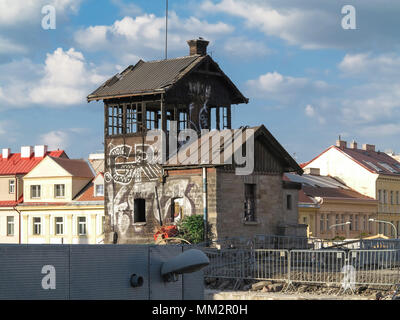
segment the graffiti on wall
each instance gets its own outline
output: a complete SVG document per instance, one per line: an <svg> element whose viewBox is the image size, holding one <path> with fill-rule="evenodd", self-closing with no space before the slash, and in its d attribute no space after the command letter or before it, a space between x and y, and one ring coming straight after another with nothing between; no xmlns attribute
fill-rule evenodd
<svg viewBox="0 0 400 320"><path fill-rule="evenodd" d="M106 172L104 176L107 183L113 181L118 184L125 185L131 184L132 180L136 182L141 182L143 178L149 181L157 180L161 172L161 167L157 163L151 164L148 163L150 158L159 157L158 152L152 145L146 144L135 144L133 147L125 144L115 146L111 144L109 146L109 153L107 159L109 171Z"/></svg>
<svg viewBox="0 0 400 320"><path fill-rule="evenodd" d="M199 132L203 129L209 129L209 117L207 104L211 95L211 85L202 84L201 82L189 82L189 95L192 101L189 105L189 123L191 128Z"/></svg>

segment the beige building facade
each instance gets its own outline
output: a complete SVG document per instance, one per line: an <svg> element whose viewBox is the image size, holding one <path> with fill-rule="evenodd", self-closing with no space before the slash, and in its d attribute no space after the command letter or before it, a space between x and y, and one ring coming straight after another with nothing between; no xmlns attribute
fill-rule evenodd
<svg viewBox="0 0 400 320"><path fill-rule="evenodd" d="M375 219L392 223L395 227L393 228L390 224L382 222L374 222L376 232L389 237L395 237L400 229L400 162L385 153L375 150L375 145L365 144L360 149L354 141L349 147L346 141L338 140L335 146L332 146L323 152L317 157L303 165L303 169L319 168L321 175L328 175L335 178L354 190L377 201L378 207Z"/></svg>
<svg viewBox="0 0 400 320"><path fill-rule="evenodd" d="M24 187L25 201L18 206L22 216L21 227L22 238L20 243L37 244L97 244L103 242L104 210L104 177L100 174L94 177L89 165L83 160L59 159L48 156L38 165L24 177Z"/></svg>

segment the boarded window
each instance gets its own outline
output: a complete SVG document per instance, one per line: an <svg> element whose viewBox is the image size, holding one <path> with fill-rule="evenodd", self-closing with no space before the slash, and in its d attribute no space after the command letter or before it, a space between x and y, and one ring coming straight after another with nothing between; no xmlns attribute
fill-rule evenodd
<svg viewBox="0 0 400 320"><path fill-rule="evenodd" d="M134 202L134 223L142 222L146 222L145 205L145 199L135 199Z"/></svg>
<svg viewBox="0 0 400 320"><path fill-rule="evenodd" d="M255 212L255 191L256 185L254 184L245 184L245 192L244 213L244 217L245 221L256 221Z"/></svg>
<svg viewBox="0 0 400 320"><path fill-rule="evenodd" d="M286 206L287 210L292 210L292 195L288 194L286 197Z"/></svg>

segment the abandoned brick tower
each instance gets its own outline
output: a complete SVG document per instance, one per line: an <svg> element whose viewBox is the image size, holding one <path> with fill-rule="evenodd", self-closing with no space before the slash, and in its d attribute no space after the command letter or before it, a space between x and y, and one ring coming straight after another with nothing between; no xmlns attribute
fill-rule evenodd
<svg viewBox="0 0 400 320"><path fill-rule="evenodd" d="M282 180L284 172L303 172L300 167L264 126L232 130L231 105L249 103L247 99L207 53L208 40L198 39L188 41L190 52L189 56L163 60L146 62L141 60L108 80L86 98L90 101L104 100L105 177L106 244L118 239L117 243L152 243L155 228L163 224L174 224L187 215L201 214L210 223L215 238L261 234L280 234L303 235L305 231L304 226L297 224L297 197L299 185ZM238 165L234 161L230 164L199 161L187 163L170 160L179 158L179 153L189 145L191 152L198 149L200 153L204 151L201 147L205 143L200 134L208 129L211 135L217 132L230 132L241 135L251 131L254 142L254 169L251 174L237 175L235 169ZM178 141L174 135L191 128L197 134L196 138L185 141ZM158 139L149 139L149 132L159 129L165 134L161 139L166 144L158 144ZM245 150L247 134L238 148ZM225 145L220 152L229 147ZM155 162L154 158L163 160Z"/></svg>

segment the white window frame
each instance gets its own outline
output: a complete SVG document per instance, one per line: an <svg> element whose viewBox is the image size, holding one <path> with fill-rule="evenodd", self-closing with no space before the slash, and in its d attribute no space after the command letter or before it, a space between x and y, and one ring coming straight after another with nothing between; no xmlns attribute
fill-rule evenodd
<svg viewBox="0 0 400 320"><path fill-rule="evenodd" d="M33 217L33 235L41 235L42 233L41 234L42 228L41 229L42 221L41 217ZM39 219L39 222L35 222L36 219ZM36 232L37 229L40 232Z"/></svg>
<svg viewBox="0 0 400 320"><path fill-rule="evenodd" d="M30 188L30 195L31 199L40 199L41 197L41 185L31 185ZM34 195L35 192L35 197ZM37 194L38 192L38 196Z"/></svg>
<svg viewBox="0 0 400 320"><path fill-rule="evenodd" d="M14 220L14 216L7 216L7 236L14 236L14 230L15 232L14 225L15 227ZM11 228L12 230L9 229Z"/></svg>
<svg viewBox="0 0 400 320"><path fill-rule="evenodd" d="M99 196L104 196L104 185L102 184L96 184L95 187L95 192L94 196L98 197ZM100 194L98 191L98 187L101 187L102 192Z"/></svg>
<svg viewBox="0 0 400 320"><path fill-rule="evenodd" d="M9 182L9 194L14 194L15 192L15 179L10 179Z"/></svg>
<svg viewBox="0 0 400 320"><path fill-rule="evenodd" d="M79 236L86 236L87 234L87 221L86 217L81 216L77 218L77 232ZM81 227L82 225L84 229L84 233L81 232ZM84 222L79 221L82 219L84 219Z"/></svg>
<svg viewBox="0 0 400 320"><path fill-rule="evenodd" d="M65 198L65 184L55 184L54 187L54 197L57 198ZM57 191L62 191L62 195L58 195L57 192ZM57 187L63 187L58 190Z"/></svg>
<svg viewBox="0 0 400 320"><path fill-rule="evenodd" d="M64 218L62 217L56 217L54 218L55 228L55 235L64 235ZM61 232L58 232L58 228L60 225ZM61 222L58 222L57 219L62 219Z"/></svg>

